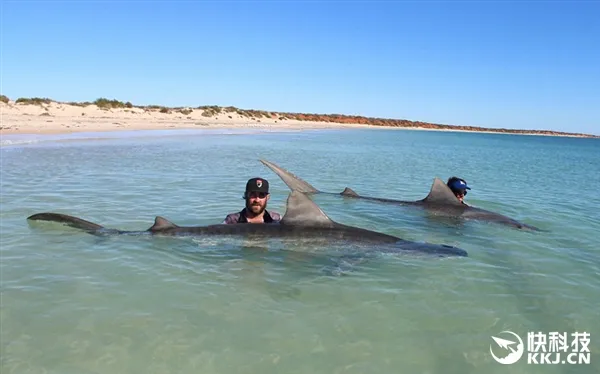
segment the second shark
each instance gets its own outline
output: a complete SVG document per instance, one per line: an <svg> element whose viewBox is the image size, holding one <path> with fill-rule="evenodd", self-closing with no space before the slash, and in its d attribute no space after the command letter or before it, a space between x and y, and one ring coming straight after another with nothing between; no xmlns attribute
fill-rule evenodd
<svg viewBox="0 0 600 374"><path fill-rule="evenodd" d="M432 185L429 193L425 198L415 201L408 201L385 198L364 196L360 195L351 189L347 187L340 193L331 193L320 191L305 181L290 172L271 162L266 160L259 160L266 166L279 176L286 185L293 191L297 191L309 194L319 193L340 195L346 197L374 201L383 203L421 207L434 214L443 216L492 222L509 226L518 229L522 229L534 231L544 231L534 226L523 223L501 214L463 204L456 198L448 186L439 178L435 178Z"/></svg>

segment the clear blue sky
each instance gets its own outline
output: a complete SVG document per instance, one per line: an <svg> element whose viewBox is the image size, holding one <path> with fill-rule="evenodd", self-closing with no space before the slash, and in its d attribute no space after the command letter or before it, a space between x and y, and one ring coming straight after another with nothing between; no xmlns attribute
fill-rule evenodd
<svg viewBox="0 0 600 374"><path fill-rule="evenodd" d="M559 130L600 134L600 1L461 1L366 1L362 2L260 1L52 1L2 0L2 93L11 98L41 96L63 101L91 101L103 96L142 105L151 104L172 106L231 105L241 108L314 113L335 113L415 120L458 125Z"/></svg>

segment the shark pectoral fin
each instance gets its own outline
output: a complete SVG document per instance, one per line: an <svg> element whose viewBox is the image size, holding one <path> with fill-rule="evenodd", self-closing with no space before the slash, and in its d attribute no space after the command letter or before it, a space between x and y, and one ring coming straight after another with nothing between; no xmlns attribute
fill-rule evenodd
<svg viewBox="0 0 600 374"><path fill-rule="evenodd" d="M272 170L275 174L279 176L286 185L293 191L298 191L306 193L316 193L321 192L305 181L286 170L282 168L271 162L261 159L259 161Z"/></svg>
<svg viewBox="0 0 600 374"><path fill-rule="evenodd" d="M286 205L286 211L281 221L282 224L286 224L308 226L332 226L336 223L330 219L319 207L319 206L303 193L298 191L292 191L288 197Z"/></svg>
<svg viewBox="0 0 600 374"><path fill-rule="evenodd" d="M423 199L423 202L430 203L449 205L462 206L461 202L455 196L452 191L443 181L438 178L435 178L432 185L430 192L427 197Z"/></svg>
<svg viewBox="0 0 600 374"><path fill-rule="evenodd" d="M180 227L175 224L164 218L159 216L157 216L156 218L155 216L155 221L154 225L149 228L148 231L158 231L162 230L175 228Z"/></svg>
<svg viewBox="0 0 600 374"><path fill-rule="evenodd" d="M348 187L347 187L339 194L343 196L355 197L359 197L359 194L355 192L355 191Z"/></svg>

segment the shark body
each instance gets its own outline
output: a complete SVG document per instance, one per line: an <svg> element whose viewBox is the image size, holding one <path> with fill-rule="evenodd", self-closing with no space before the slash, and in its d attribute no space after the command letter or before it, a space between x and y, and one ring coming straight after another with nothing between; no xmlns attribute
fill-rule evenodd
<svg viewBox="0 0 600 374"><path fill-rule="evenodd" d="M437 257L456 256L468 257L467 252L463 249L447 245L416 242L405 240L395 236L343 224L333 221L307 196L303 192L293 191L289 194L286 204L286 211L281 221L277 223L259 224L218 224L203 226L179 226L163 217L157 216L152 226L146 230L138 231L130 231L107 228L101 225L76 217L64 214L48 212L34 214L28 217L28 221L45 221L58 222L84 231L90 234L99 236L112 235L145 235L168 236L214 236L271 237L301 239L313 239L330 243L339 242L362 243L372 251L397 253L406 251L415 253L432 255Z"/></svg>
<svg viewBox="0 0 600 374"><path fill-rule="evenodd" d="M266 166L282 179L283 182L293 191L297 191L309 194L325 194L340 195L344 197L366 200L389 204L397 205L412 206L422 208L436 215L466 219L478 220L502 224L513 228L530 230L535 231L544 231L536 227L520 222L504 215L461 203L454 195L450 189L443 181L435 177L429 193L424 199L412 201L378 197L373 197L360 195L347 186L341 193L322 192L304 180L285 169L267 160L259 160Z"/></svg>

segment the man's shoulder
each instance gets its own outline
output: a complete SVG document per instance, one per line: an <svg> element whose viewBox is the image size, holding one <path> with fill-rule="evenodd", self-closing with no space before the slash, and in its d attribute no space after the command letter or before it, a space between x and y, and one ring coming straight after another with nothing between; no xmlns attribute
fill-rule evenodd
<svg viewBox="0 0 600 374"><path fill-rule="evenodd" d="M226 224L230 224L237 223L241 215L241 212L235 212L227 214L223 222L221 223Z"/></svg>

